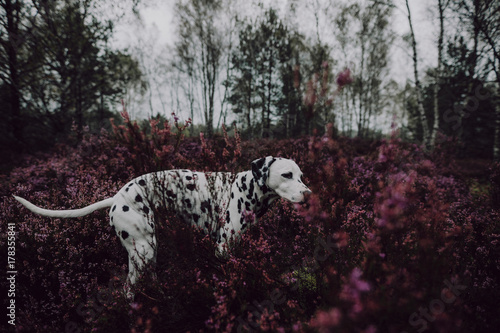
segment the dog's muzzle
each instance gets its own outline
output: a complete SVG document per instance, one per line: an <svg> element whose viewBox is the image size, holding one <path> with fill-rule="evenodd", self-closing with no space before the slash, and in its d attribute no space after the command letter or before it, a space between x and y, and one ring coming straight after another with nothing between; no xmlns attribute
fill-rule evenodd
<svg viewBox="0 0 500 333"><path fill-rule="evenodd" d="M304 204L307 200L307 199L312 193L313 192L309 189L306 189L308 190L301 191L301 193L303 197L303 199L298 203L300 204Z"/></svg>

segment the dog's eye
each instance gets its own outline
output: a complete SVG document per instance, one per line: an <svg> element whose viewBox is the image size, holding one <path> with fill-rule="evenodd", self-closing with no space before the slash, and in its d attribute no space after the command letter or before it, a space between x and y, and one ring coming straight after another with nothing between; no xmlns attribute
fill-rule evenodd
<svg viewBox="0 0 500 333"><path fill-rule="evenodd" d="M282 178L283 177L287 179L292 179L293 177L293 176L292 172L290 172L282 174Z"/></svg>

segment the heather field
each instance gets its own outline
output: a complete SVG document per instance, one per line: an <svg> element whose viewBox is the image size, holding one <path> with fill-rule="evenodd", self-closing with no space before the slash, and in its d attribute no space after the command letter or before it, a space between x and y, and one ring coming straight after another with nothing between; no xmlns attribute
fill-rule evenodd
<svg viewBox="0 0 500 333"><path fill-rule="evenodd" d="M11 241L15 243L15 297L15 327L8 325L3 314L2 327L21 332L392 332L497 332L500 325L500 203L500 165L478 161L453 159L454 144L445 140L431 153L399 140L396 132L388 140L370 141L337 137L330 131L323 135L284 140L261 139L246 141L224 135L207 138L182 138L185 124L164 124L152 120L148 128L142 128L126 119L125 125L116 125L110 133L86 133L82 141L58 145L51 153L28 156L14 169L0 178L1 248L6 249ZM270 210L237 241L225 258L215 257L215 246L209 237L189 227L168 211L157 217L159 249L156 277L146 275L137 287L135 300L131 305L122 292L127 270L127 254L109 225L107 212L103 210L81 218L63 220L36 216L16 202L11 195L16 194L49 209L78 208L112 196L131 179L147 172L174 168L237 172L249 169L252 160L269 155L294 159L304 173L304 182L314 191L306 205L294 205L283 200L275 202ZM13 288L9 280L1 279L2 299ZM8 256L4 249L2 259L6 268ZM13 239L8 238L9 230L16 232ZM5 300L2 304L4 311L9 305Z"/></svg>

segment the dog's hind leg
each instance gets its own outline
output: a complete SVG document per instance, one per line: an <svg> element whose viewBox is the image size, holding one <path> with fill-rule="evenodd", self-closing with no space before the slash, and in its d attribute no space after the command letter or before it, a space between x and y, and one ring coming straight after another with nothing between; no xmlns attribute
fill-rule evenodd
<svg viewBox="0 0 500 333"><path fill-rule="evenodd" d="M111 222L115 227L116 232L119 237L122 244L128 252L129 262L129 271L127 281L126 291L129 298L133 296L130 289L137 281L141 274L148 264L156 264L156 258L157 244L153 226L152 224L148 223L148 217L133 210L117 210L110 214L112 218Z"/></svg>

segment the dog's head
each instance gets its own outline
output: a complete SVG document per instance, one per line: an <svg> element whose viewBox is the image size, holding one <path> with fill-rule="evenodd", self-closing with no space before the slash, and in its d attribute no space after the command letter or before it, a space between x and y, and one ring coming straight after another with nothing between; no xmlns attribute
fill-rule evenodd
<svg viewBox="0 0 500 333"><path fill-rule="evenodd" d="M252 162L252 171L254 178L261 189L269 188L271 190L281 197L295 203L303 202L305 195L310 194L311 190L301 181L302 174L301 170L295 162L291 160L283 158L276 158L269 156L264 158L258 159Z"/></svg>

